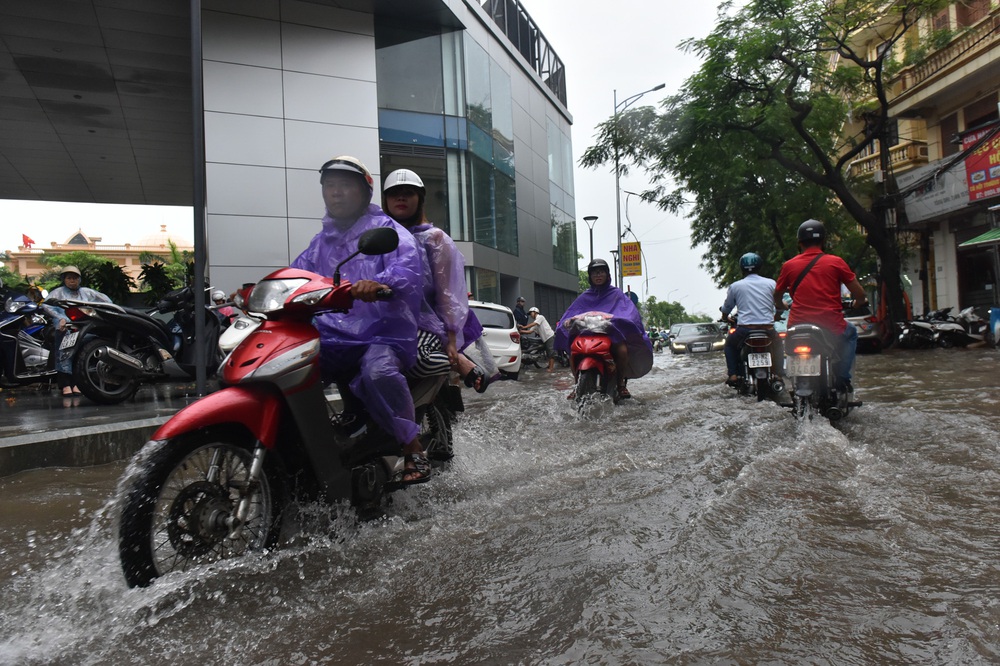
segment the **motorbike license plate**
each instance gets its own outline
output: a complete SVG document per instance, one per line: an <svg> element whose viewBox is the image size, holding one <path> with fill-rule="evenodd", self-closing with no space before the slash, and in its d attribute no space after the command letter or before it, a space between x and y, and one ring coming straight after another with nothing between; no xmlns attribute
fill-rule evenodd
<svg viewBox="0 0 1000 666"><path fill-rule="evenodd" d="M752 368L771 367L771 353L748 353L748 366Z"/></svg>
<svg viewBox="0 0 1000 666"><path fill-rule="evenodd" d="M787 373L793 376L819 376L821 373L821 356L802 356L792 355L787 357Z"/></svg>
<svg viewBox="0 0 1000 666"><path fill-rule="evenodd" d="M70 348L74 346L78 335L78 331L73 331L66 334L63 338L60 344L60 349L66 349Z"/></svg>

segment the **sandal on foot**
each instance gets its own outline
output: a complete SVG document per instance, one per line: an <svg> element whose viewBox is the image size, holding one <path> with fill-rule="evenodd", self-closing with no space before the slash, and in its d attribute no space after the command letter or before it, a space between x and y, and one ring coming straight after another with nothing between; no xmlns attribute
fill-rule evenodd
<svg viewBox="0 0 1000 666"><path fill-rule="evenodd" d="M617 389L619 399L628 399L632 397L629 391L625 385L620 385Z"/></svg>
<svg viewBox="0 0 1000 666"><path fill-rule="evenodd" d="M489 385L490 380L482 369L476 366L467 374L464 380L466 387L473 388L479 393L484 393Z"/></svg>
<svg viewBox="0 0 1000 666"><path fill-rule="evenodd" d="M576 392L574 389L567 397L568 400L572 400L576 399Z"/></svg>
<svg viewBox="0 0 1000 666"><path fill-rule="evenodd" d="M424 453L405 454L406 463L403 474L402 485L410 485L424 483L430 480L431 476L431 466L428 459ZM408 479L405 477L414 477Z"/></svg>

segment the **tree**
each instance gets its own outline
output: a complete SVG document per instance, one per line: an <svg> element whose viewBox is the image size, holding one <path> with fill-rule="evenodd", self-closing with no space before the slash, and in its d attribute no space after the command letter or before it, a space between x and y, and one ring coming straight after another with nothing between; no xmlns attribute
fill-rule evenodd
<svg viewBox="0 0 1000 666"><path fill-rule="evenodd" d="M69 253L39 257L39 263L51 269L38 278L39 285L50 290L61 284L60 272L64 267L72 265L80 269L83 285L104 293L116 303L126 302L130 292L136 286L134 280L116 263L85 251L74 251Z"/></svg>
<svg viewBox="0 0 1000 666"><path fill-rule="evenodd" d="M660 114L649 108L633 110L601 125L597 144L586 151L580 163L591 167L612 162L617 151L625 174L630 161L651 173L653 187L646 195L667 210L683 210L688 192L696 197L694 240L707 243L719 257L705 257L719 283L736 278L734 260L747 246L747 239L772 238L774 243L760 253L774 265L795 247L794 229L802 220L815 216L828 224L831 246L851 236L851 228L843 223L844 214L864 230L866 242L876 253L892 321L905 319L900 271L901 253L889 212L892 192L877 192L849 179L849 165L887 132L889 100L885 70L894 44L922 17L950 4L944 0L903 0L887 3L864 0L751 0L742 8L728 15L731 3L723 3L716 28L706 39L688 41L686 47L703 58L703 64ZM866 119L857 134L841 135L850 117ZM842 215L831 209L831 194L839 201ZM679 185L671 190L671 176Z"/></svg>

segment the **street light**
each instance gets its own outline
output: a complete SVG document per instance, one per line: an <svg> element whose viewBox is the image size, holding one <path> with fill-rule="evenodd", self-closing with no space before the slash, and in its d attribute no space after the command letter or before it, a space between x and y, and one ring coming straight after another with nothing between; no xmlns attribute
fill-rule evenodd
<svg viewBox="0 0 1000 666"><path fill-rule="evenodd" d="M595 224L598 218L597 216L585 216L583 219L587 224L589 228L590 250L590 261L592 262L594 258L593 230Z"/></svg>
<svg viewBox="0 0 1000 666"><path fill-rule="evenodd" d="M617 96L617 90L614 90L614 149L615 171L616 199L617 237L617 247L620 254L622 241L621 218L619 156L618 125L618 116L620 111L624 111L633 103L647 93L660 90L665 87L665 82L654 87L631 96L618 103ZM621 287L623 282L622 269L620 263L616 273L617 281L616 286Z"/></svg>
<svg viewBox="0 0 1000 666"><path fill-rule="evenodd" d="M614 263L616 274L618 274L619 268L619 262L620 242L619 244L619 248L610 250L610 254L612 255Z"/></svg>

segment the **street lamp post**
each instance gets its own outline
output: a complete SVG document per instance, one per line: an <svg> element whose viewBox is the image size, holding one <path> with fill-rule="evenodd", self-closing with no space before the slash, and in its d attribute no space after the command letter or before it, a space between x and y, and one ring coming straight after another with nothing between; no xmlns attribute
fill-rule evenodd
<svg viewBox="0 0 1000 666"><path fill-rule="evenodd" d="M590 252L590 261L593 261L594 257L593 229L598 217L596 216L585 216L583 219L587 224L589 228Z"/></svg>
<svg viewBox="0 0 1000 666"><path fill-rule="evenodd" d="M620 192L620 170L618 124L618 116L620 111L624 111L633 103L647 93L660 90L666 86L664 82L654 87L631 96L618 103L617 96L617 89L614 90L614 150L615 172L616 198L617 240L617 247L620 254L622 241ZM616 271L617 285L620 289L623 284L622 268L620 264Z"/></svg>

